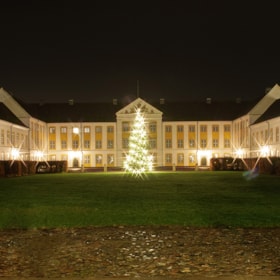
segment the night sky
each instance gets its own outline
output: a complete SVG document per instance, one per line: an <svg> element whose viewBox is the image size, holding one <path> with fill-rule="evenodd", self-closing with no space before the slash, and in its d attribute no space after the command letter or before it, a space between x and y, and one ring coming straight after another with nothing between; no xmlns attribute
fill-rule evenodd
<svg viewBox="0 0 280 280"><path fill-rule="evenodd" d="M62 1L26 1L7 1L0 4L0 29L1 33L0 56L0 86L17 97L27 102L65 102L69 99L85 102L111 101L113 97L122 100L133 100L137 95L137 80L139 80L139 95L148 101L163 98L170 100L204 99L208 97L218 100L241 98L246 100L259 98L264 95L266 89L280 82L280 70L279 21L278 8L263 1L266 5L250 1L254 5L238 4L233 1L195 1L160 1L156 4L142 1L97 1Z"/></svg>

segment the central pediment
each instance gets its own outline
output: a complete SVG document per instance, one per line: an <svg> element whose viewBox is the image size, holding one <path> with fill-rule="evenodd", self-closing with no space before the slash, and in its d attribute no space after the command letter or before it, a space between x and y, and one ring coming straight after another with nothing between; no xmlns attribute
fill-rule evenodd
<svg viewBox="0 0 280 280"><path fill-rule="evenodd" d="M126 116L130 115L135 114L136 110L140 109L143 114L151 116L152 115L160 117L162 116L162 112L142 99L140 98L138 98L120 110L116 113L117 117Z"/></svg>

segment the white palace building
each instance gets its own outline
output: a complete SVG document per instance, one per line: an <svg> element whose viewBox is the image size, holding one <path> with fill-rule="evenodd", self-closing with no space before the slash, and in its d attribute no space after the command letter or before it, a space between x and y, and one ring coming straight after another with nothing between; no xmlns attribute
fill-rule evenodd
<svg viewBox="0 0 280 280"><path fill-rule="evenodd" d="M232 101L216 101L208 98L204 101L187 101L173 102L161 99L156 102L150 102L137 98L129 104L123 104L115 99L111 102L105 103L81 103L70 100L65 103L47 103L43 104L23 103L0 87L0 160L22 160L43 161L62 160L67 161L69 168L112 167L122 167L125 156L128 150L128 144L131 126L135 116L135 109L140 108L145 117L149 144L149 151L153 155L154 165L159 167L174 166L180 166L191 167L196 165L206 167L210 165L210 159L216 157L250 158L255 157L280 156L280 88L277 84L259 100L253 101L243 101L239 99Z"/></svg>

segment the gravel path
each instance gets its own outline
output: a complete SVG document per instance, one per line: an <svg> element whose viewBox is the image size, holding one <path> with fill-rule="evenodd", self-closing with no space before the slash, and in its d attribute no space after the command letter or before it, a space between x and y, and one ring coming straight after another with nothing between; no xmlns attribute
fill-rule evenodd
<svg viewBox="0 0 280 280"><path fill-rule="evenodd" d="M195 228L171 226L161 227L100 227L67 229L13 230L0 230L0 277L90 277L147 277L164 276L168 277L195 276L226 276L234 275L257 276L280 276L280 228L243 229L239 228Z"/></svg>

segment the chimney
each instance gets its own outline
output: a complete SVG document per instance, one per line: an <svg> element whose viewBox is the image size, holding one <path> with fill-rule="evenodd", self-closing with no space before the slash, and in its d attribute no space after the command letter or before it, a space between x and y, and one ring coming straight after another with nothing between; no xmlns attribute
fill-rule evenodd
<svg viewBox="0 0 280 280"><path fill-rule="evenodd" d="M206 102L207 104L211 104L212 102L212 98L208 97L207 99L206 97Z"/></svg>
<svg viewBox="0 0 280 280"><path fill-rule="evenodd" d="M74 105L74 99L69 99L68 102L69 105L72 106Z"/></svg>
<svg viewBox="0 0 280 280"><path fill-rule="evenodd" d="M160 98L160 102L161 106L163 104L165 104L165 99L164 98Z"/></svg>
<svg viewBox="0 0 280 280"><path fill-rule="evenodd" d="M115 97L112 102L113 102L113 105L117 105L118 103L118 101Z"/></svg>

